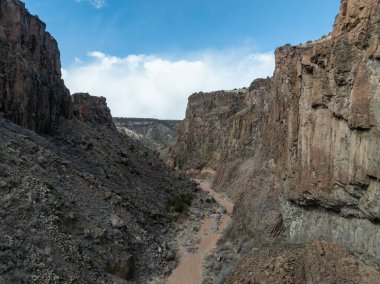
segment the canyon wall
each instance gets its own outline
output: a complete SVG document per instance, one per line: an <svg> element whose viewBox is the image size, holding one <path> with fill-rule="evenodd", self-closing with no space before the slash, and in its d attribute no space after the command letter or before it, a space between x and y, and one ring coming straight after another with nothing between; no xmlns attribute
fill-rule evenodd
<svg viewBox="0 0 380 284"><path fill-rule="evenodd" d="M53 131L56 127L57 122L60 117L71 118L71 110L70 95L61 78L61 72L60 55L56 41L46 30L46 25L37 17L30 15L23 4L15 0L0 0L0 112L2 116L39 133L47 133Z"/></svg>
<svg viewBox="0 0 380 284"><path fill-rule="evenodd" d="M245 94L230 93L229 102L223 96L214 93L190 96L186 119L179 127L175 144L170 151L170 164L185 169L206 163L217 169L213 186L229 193L236 202L234 216L236 224L236 232L250 235L263 242L282 236L294 243L304 243L323 236L329 241L343 244L351 251L366 255L380 263L380 227L378 223L380 214L380 4L377 0L343 0L331 35L303 45L278 47L275 54L276 67L273 77L267 80L255 81Z"/></svg>
<svg viewBox="0 0 380 284"><path fill-rule="evenodd" d="M252 144L253 134L253 129L251 124L247 124L242 118L248 116L258 116L252 110L263 104L263 94L269 86L269 80L259 79L253 83L249 89L240 89L229 91L220 91L209 93L196 93L189 97L185 120L177 127L177 132L175 140L171 148L168 163L172 166L184 169L207 167L215 168L219 165L225 151L232 151L238 154L241 150L248 151L245 146ZM231 144L233 145L232 150L227 146ZM240 130L245 131L243 135ZM259 116L257 119L262 120Z"/></svg>
<svg viewBox="0 0 380 284"><path fill-rule="evenodd" d="M41 134L54 133L57 129L60 119L70 119L75 117L86 122L104 124L114 128L110 111L107 106L105 98L99 98L85 94L75 94L71 96L62 79L61 69L60 54L56 40L46 30L46 25L36 16L30 14L22 2L15 0L0 0L0 115L24 127L35 131Z"/></svg>

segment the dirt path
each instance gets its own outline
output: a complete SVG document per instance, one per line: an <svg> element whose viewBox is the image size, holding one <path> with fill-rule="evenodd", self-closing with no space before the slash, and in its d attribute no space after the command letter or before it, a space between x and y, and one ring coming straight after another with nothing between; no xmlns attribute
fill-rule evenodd
<svg viewBox="0 0 380 284"><path fill-rule="evenodd" d="M179 250L180 259L179 264L166 281L167 284L200 284L202 281L202 263L205 255L215 248L217 242L222 236L223 232L231 221L230 215L233 209L233 204L220 194L211 189L208 183L204 181L198 181L201 189L208 192L221 206L225 208L225 213L219 214L214 214L210 216L206 216L202 221L201 226L198 232L194 233L196 242L194 253L189 253L187 248L182 243Z"/></svg>

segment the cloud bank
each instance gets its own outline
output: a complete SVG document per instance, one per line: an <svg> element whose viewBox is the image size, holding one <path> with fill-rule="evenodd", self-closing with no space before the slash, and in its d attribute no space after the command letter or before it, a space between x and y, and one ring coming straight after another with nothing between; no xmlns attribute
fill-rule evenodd
<svg viewBox="0 0 380 284"><path fill-rule="evenodd" d="M84 1L88 2L96 8L99 9L104 7L105 5L106 7L106 0L74 0L77 2L84 2Z"/></svg>
<svg viewBox="0 0 380 284"><path fill-rule="evenodd" d="M106 97L113 116L136 117L147 117L165 119L184 119L187 99L192 93L200 91L210 91L248 86L254 78L271 76L274 69L274 58L273 53L252 53L242 50L230 50L218 52L207 51L187 56L182 59L168 59L153 55L130 55L124 58L108 55L98 51L90 52L86 62L76 59L74 64L70 68L62 70L64 80L71 92L88 92L92 95Z"/></svg>

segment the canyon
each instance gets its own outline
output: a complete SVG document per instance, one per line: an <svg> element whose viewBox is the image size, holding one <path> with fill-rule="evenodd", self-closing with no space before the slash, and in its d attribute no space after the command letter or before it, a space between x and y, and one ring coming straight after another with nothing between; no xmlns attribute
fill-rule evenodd
<svg viewBox="0 0 380 284"><path fill-rule="evenodd" d="M320 283L380 283L380 3L376 0L343 0L332 33L317 40L296 46L286 45L275 51L276 66L273 77L254 80L248 88L192 94L189 98L185 119L180 122L149 119L113 118L104 97L94 97L87 93L70 94L62 79L60 57L57 42L46 30L46 26L37 16L32 16L20 0L0 0L0 230L0 283L182 283Z"/></svg>

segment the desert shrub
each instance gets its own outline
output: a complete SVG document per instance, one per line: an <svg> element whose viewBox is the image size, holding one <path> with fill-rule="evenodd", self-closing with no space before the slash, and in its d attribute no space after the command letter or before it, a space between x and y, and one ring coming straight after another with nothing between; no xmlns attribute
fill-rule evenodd
<svg viewBox="0 0 380 284"><path fill-rule="evenodd" d="M212 198L208 198L204 201L206 201L206 203L214 203L217 201L213 198L215 197L210 197Z"/></svg>
<svg viewBox="0 0 380 284"><path fill-rule="evenodd" d="M207 164L206 162L201 162L199 163L195 166L196 171L197 170L201 170L208 165Z"/></svg>
<svg viewBox="0 0 380 284"><path fill-rule="evenodd" d="M193 199L193 198L192 194L188 193L186 194L180 194L182 195L176 197L170 198L166 201L165 208L167 212L173 212L182 213L186 211L191 204Z"/></svg>
<svg viewBox="0 0 380 284"><path fill-rule="evenodd" d="M46 187L50 190L53 190L54 189L54 185L48 182L45 183Z"/></svg>

